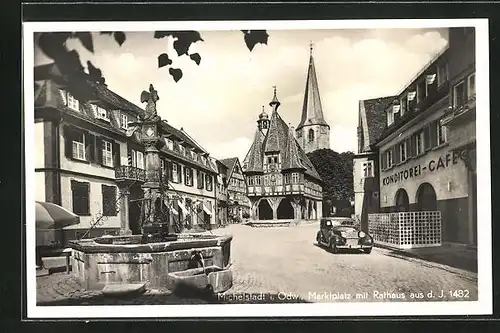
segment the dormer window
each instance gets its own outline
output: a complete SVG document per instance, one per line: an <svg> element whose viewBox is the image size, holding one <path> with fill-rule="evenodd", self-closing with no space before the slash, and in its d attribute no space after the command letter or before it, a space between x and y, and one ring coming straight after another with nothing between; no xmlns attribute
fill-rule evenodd
<svg viewBox="0 0 500 333"><path fill-rule="evenodd" d="M73 95L68 92L67 95L67 106L72 109L76 111L79 111L79 102Z"/></svg>
<svg viewBox="0 0 500 333"><path fill-rule="evenodd" d="M167 147L169 150L173 150L173 141L167 138L165 138L165 142Z"/></svg>
<svg viewBox="0 0 500 333"><path fill-rule="evenodd" d="M181 154L185 155L185 147L180 144L179 145L179 150Z"/></svg>
<svg viewBox="0 0 500 333"><path fill-rule="evenodd" d="M128 130L128 115L123 113L122 112L120 119L120 124L121 128L126 130L127 128Z"/></svg>
<svg viewBox="0 0 500 333"><path fill-rule="evenodd" d="M391 126L394 122L394 111L392 107L391 107L386 111L387 115L387 126Z"/></svg>
<svg viewBox="0 0 500 333"><path fill-rule="evenodd" d="M92 107L95 113L96 117L96 118L108 121L110 120L108 110L105 109L99 106L92 104Z"/></svg>

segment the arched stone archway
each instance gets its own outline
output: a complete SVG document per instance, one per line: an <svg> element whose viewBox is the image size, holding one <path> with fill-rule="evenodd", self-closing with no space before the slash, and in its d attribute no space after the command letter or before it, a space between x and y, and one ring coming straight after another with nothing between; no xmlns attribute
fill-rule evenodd
<svg viewBox="0 0 500 333"><path fill-rule="evenodd" d="M423 211L437 211L437 204L436 193L432 185L428 183L422 183L419 187L417 191L416 198L418 210Z"/></svg>
<svg viewBox="0 0 500 333"><path fill-rule="evenodd" d="M407 193L405 189L401 188L396 192L395 199L395 211L398 212L405 212L409 211L409 198Z"/></svg>
<svg viewBox="0 0 500 333"><path fill-rule="evenodd" d="M277 218L280 219L294 219L294 211L293 207L289 198L284 198L280 203L277 209Z"/></svg>
<svg viewBox="0 0 500 333"><path fill-rule="evenodd" d="M258 205L258 219L261 220L272 220L273 218L273 212L271 207L269 203L266 199L262 199Z"/></svg>

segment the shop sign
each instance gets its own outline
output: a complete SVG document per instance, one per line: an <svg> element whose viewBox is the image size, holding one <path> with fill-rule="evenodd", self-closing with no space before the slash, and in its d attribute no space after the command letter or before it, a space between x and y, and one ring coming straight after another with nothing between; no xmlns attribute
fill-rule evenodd
<svg viewBox="0 0 500 333"><path fill-rule="evenodd" d="M396 183L419 176L423 173L427 172L431 172L431 173L448 168L449 166L457 164L460 158L460 153L453 151L441 156L437 160L433 159L429 160L427 164L416 165L414 166L395 173L382 179L382 183L384 186Z"/></svg>

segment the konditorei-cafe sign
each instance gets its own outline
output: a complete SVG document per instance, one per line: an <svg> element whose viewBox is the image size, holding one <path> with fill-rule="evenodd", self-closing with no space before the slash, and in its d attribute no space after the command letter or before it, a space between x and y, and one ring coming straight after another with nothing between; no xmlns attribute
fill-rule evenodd
<svg viewBox="0 0 500 333"><path fill-rule="evenodd" d="M459 153L453 151L441 156L437 160L433 159L429 160L427 164L421 164L413 166L395 173L382 179L382 183L384 186L400 182L411 178L420 176L424 172L433 172L448 168L450 165L454 165L458 163L459 157Z"/></svg>

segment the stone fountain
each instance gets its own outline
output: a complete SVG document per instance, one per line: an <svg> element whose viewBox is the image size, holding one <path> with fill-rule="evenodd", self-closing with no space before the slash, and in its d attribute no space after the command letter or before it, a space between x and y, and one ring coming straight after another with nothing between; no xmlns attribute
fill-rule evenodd
<svg viewBox="0 0 500 333"><path fill-rule="evenodd" d="M105 236L92 239L83 239L69 242L73 251L72 268L84 287L89 290L116 289L138 286L142 289L168 289L175 292L179 289L191 288L216 293L225 291L232 287L232 278L230 252L232 236L219 236L208 234L182 233L155 211L157 199L162 202L170 200L163 189L161 177L159 151L165 142L162 136L161 118L157 115L156 103L160 98L151 84L148 91L142 91L141 102L147 102L145 111L138 122L134 124L145 148L145 182L142 186L144 193L142 208L142 235Z"/></svg>

